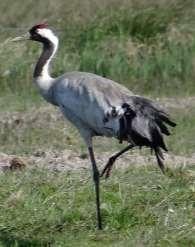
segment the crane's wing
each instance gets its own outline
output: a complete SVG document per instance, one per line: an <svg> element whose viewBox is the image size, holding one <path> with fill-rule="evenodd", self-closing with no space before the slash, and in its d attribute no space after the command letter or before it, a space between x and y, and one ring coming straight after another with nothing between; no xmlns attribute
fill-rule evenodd
<svg viewBox="0 0 195 247"><path fill-rule="evenodd" d="M121 85L113 81L94 74L82 72L71 72L65 74L57 79L55 84L53 87L53 96L56 102L60 107L64 107L64 113L70 121L71 115L74 115L89 127L101 133L103 130L103 125L106 113L109 112L112 107L121 106L124 102L128 102L130 100L130 96L133 95L128 89ZM107 122L107 127L117 129L119 125L118 121L115 119L110 120L108 124Z"/></svg>

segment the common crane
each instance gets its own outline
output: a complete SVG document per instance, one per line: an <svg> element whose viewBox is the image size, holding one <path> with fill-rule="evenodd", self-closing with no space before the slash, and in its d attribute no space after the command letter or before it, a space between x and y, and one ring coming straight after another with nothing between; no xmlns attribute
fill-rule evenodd
<svg viewBox="0 0 195 247"><path fill-rule="evenodd" d="M171 135L166 125L174 127L176 124L170 120L168 114L159 107L156 103L149 99L135 95L125 87L109 79L90 73L73 71L66 73L59 77L55 78L51 77L49 71L49 67L51 60L56 52L58 47L58 38L47 24L39 24L32 27L28 33L28 39L42 43L43 47L42 53L35 67L33 78L42 96L50 103L59 107L62 113L72 124L76 126L87 146L92 166L94 185L95 183L97 222L97 228L102 230L102 222L100 210L99 185L101 175L102 176L108 177L115 160L122 154L135 147L140 147L145 146L151 148L154 152L160 169L164 172L163 155L162 150L168 151L163 139L163 134ZM124 140L128 143L127 147L109 158L108 162L100 174L96 164L95 155L94 157L92 137L97 136L115 137L121 144ZM16 37L15 41L23 39L25 37Z"/></svg>

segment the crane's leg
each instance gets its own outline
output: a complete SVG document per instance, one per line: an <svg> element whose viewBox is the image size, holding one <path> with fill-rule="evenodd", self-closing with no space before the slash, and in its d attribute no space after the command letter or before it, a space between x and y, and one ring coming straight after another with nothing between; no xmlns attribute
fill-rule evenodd
<svg viewBox="0 0 195 247"><path fill-rule="evenodd" d="M102 224L100 208L100 204L99 189L100 176L96 163L94 154L93 149L94 148L90 147L88 148L91 161L92 165L93 174L93 178L95 185L96 200L97 214L97 226L100 231L102 228Z"/></svg>
<svg viewBox="0 0 195 247"><path fill-rule="evenodd" d="M106 165L101 173L100 177L101 175L101 177L105 175L105 178L108 178L110 175L110 173L114 163L119 156L126 152L134 147L134 146L135 145L131 144L129 145L125 148L121 150L121 151L110 157Z"/></svg>

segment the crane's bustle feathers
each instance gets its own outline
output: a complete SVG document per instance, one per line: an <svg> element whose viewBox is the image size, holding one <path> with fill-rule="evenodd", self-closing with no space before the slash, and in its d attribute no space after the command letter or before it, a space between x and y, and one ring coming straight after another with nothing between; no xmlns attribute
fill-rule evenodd
<svg viewBox="0 0 195 247"><path fill-rule="evenodd" d="M163 134L170 135L170 133L165 123L173 127L177 125L170 120L168 115L152 101L149 100L142 97L132 96L133 107L127 103L123 104L122 107L124 110L124 114L120 117L119 122L120 127L118 135L119 142L126 141L140 147L145 146L149 147L155 151L155 155L159 166L162 171L164 171L164 167L163 160L164 159L163 154L161 150L168 151L163 138Z"/></svg>

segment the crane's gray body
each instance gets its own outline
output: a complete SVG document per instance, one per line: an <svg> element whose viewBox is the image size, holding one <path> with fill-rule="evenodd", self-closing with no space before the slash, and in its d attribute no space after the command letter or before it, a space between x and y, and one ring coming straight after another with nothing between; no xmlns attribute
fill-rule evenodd
<svg viewBox="0 0 195 247"><path fill-rule="evenodd" d="M82 135L86 135L87 134L92 136L97 135L112 136L116 136L119 129L119 123L118 119L119 115L114 116L116 117L108 117L108 121L104 121L107 114L111 111L113 106L119 109L123 103L128 103L132 105L132 97L133 93L123 86L113 81L97 75L89 73L83 72L78 72L76 71L74 72L65 73L64 75L57 78L48 92L43 94L47 101L60 107L61 110L67 119L70 121L78 128Z"/></svg>

